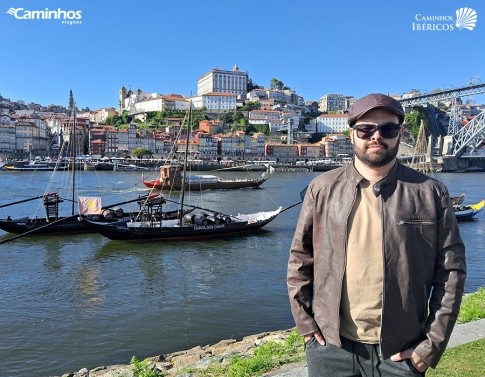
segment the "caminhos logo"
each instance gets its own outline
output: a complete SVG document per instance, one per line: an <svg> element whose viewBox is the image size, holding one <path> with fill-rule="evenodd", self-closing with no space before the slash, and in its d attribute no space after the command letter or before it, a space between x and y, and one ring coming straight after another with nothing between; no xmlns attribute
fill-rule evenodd
<svg viewBox="0 0 485 377"><path fill-rule="evenodd" d="M19 20L58 20L65 24L71 25L76 24L82 24L82 11L78 10L64 10L60 8L53 10L46 8L42 10L29 10L22 8L10 8L6 13L11 15Z"/></svg>
<svg viewBox="0 0 485 377"><path fill-rule="evenodd" d="M426 15L421 13L417 13L414 18L414 22L412 24L412 31L436 31L440 32L457 31L455 30L461 31L465 29L472 31L476 27L477 21L477 13L474 9L468 8L460 8L455 11L456 16L439 14L437 15Z"/></svg>

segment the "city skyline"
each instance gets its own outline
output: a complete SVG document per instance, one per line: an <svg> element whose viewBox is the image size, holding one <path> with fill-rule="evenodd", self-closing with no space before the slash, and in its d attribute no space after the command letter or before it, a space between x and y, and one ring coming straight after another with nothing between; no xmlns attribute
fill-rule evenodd
<svg viewBox="0 0 485 377"><path fill-rule="evenodd" d="M104 107L117 107L118 91L122 85L151 93L193 95L197 94L197 79L215 67L230 70L236 64L249 75L254 84L269 87L271 78L277 78L307 100L317 100L326 93L334 93L360 97L372 91L399 95L412 89L423 91L463 86L474 79L476 83L485 81L482 62L485 55L479 46L485 38L484 25L485 6L478 0L447 2L433 0L423 3L416 0L389 3L382 0L325 4L315 1L304 1L296 13L288 2L258 2L251 0L241 4L211 0L198 4L167 4L150 0L137 4L137 8L127 1L94 4L54 0L49 2L34 0L27 2L12 1L0 8L0 29L6 37L0 67L0 94L8 99L45 104L67 105L69 90L73 91L78 107L95 110ZM457 27L456 10L466 7L475 11L477 18L467 29ZM473 99L478 103L485 102L482 94ZM34 10L44 12L35 18Z"/></svg>

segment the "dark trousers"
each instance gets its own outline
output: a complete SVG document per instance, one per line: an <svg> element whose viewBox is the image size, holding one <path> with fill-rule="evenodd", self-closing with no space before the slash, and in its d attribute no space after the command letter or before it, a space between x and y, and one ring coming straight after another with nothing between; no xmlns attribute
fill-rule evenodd
<svg viewBox="0 0 485 377"><path fill-rule="evenodd" d="M412 365L410 360L406 360L401 362L394 362L389 359L385 360L381 360L379 356L379 345L373 345L355 342L341 337L342 344L342 348L327 343L325 346L320 345L313 337L306 345L306 352L308 371L309 377L401 377L409 377L424 376L425 374L417 371Z"/></svg>

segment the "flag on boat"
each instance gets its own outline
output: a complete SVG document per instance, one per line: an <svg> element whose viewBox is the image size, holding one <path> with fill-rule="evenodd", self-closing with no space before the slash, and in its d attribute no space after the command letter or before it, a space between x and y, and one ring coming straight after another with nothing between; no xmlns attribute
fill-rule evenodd
<svg viewBox="0 0 485 377"><path fill-rule="evenodd" d="M80 215L97 214L101 214L102 212L101 198L99 197L87 197L79 196L78 199L78 203L79 213Z"/></svg>

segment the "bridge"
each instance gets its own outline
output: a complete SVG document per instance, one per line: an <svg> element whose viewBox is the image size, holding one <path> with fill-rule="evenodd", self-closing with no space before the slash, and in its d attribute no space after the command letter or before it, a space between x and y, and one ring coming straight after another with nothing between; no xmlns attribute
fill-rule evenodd
<svg viewBox="0 0 485 377"><path fill-rule="evenodd" d="M463 127L459 126L457 119L456 99L466 96L481 94L485 93L485 83L475 85L471 85L427 93L419 96L403 99L399 101L403 107L411 107L446 100L453 101L454 105L451 110L450 119L450 123L447 131L440 130L433 117L432 117L434 124L432 125L435 129L435 133L441 136L449 135L453 137L452 149L448 152L450 156L467 158L480 157L485 157L485 150L479 149L485 140L485 109L471 121Z"/></svg>

